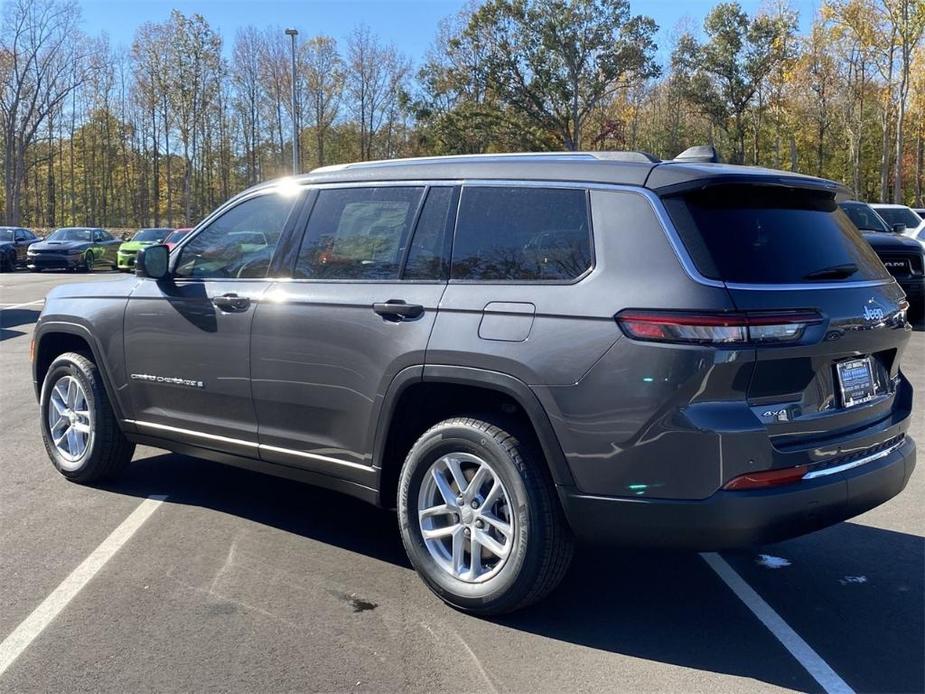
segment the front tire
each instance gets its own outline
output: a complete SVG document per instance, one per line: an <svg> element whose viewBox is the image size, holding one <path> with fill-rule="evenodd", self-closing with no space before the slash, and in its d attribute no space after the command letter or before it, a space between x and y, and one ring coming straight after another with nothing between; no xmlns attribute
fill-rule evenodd
<svg viewBox="0 0 925 694"><path fill-rule="evenodd" d="M511 612L541 600L559 584L566 572L574 552L574 540L567 526L542 457L525 442L497 424L479 419L461 417L442 421L423 434L408 454L399 479L398 516L402 539L410 561L428 587L449 605L483 617Z"/></svg>
<svg viewBox="0 0 925 694"><path fill-rule="evenodd" d="M90 273L94 267L95 262L93 254L91 251L87 251L83 258L83 262L78 271Z"/></svg>
<svg viewBox="0 0 925 694"><path fill-rule="evenodd" d="M40 401L42 432L45 447L51 461L62 475L74 482L88 483L116 477L130 462L136 446L127 440L121 430L104 387L98 367L83 355L71 352L60 355L52 362L44 379Z"/></svg>

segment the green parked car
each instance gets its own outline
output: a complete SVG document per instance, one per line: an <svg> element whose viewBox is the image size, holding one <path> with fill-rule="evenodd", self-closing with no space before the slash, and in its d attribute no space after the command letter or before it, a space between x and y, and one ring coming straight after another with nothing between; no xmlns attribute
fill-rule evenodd
<svg viewBox="0 0 925 694"><path fill-rule="evenodd" d="M117 265L119 270L125 272L130 272L134 270L137 253L143 248L152 245L162 243L169 234L174 230L171 228L148 228L139 230L135 233L132 239L121 244L118 250L117 257Z"/></svg>

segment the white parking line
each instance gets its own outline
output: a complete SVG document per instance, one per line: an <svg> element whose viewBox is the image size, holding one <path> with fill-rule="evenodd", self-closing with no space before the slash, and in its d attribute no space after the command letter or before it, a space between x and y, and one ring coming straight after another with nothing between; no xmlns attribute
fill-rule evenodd
<svg viewBox="0 0 925 694"><path fill-rule="evenodd" d="M701 553L701 557L736 595L819 684L828 694L855 694L849 686L780 616L769 604L760 597L718 553Z"/></svg>
<svg viewBox="0 0 925 694"><path fill-rule="evenodd" d="M0 645L0 677L16 659L42 632L133 535L161 504L168 497L159 495L146 498L135 509L30 615L26 617Z"/></svg>
<svg viewBox="0 0 925 694"><path fill-rule="evenodd" d="M9 310L23 307L41 303L44 303L45 299L40 299L34 301L12 305L0 305L0 310Z"/></svg>

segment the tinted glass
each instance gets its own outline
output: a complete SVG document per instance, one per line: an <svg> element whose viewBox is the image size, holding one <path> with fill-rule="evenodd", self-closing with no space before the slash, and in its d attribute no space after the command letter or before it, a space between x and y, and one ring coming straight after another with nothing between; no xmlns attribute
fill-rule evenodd
<svg viewBox="0 0 925 694"><path fill-rule="evenodd" d="M328 189L319 191L303 240L294 277L306 279L397 279L403 256L423 191L420 187L367 187L363 188Z"/></svg>
<svg viewBox="0 0 925 694"><path fill-rule="evenodd" d="M877 208L877 212L889 225L900 224L905 224L908 229L916 229L922 220L909 208L881 208Z"/></svg>
<svg viewBox="0 0 925 694"><path fill-rule="evenodd" d="M63 241L90 242L93 238L91 230L82 228L61 228L52 233L47 240L52 241Z"/></svg>
<svg viewBox="0 0 925 694"><path fill-rule="evenodd" d="M841 208L858 229L864 231L891 232L892 230L874 210L868 205L861 203L849 202L840 204Z"/></svg>
<svg viewBox="0 0 925 694"><path fill-rule="evenodd" d="M574 279L586 271L592 263L590 225L588 215L587 193L583 190L515 187L470 187L463 190L453 252L452 278L468 280L514 280L533 281Z"/></svg>
<svg viewBox="0 0 925 694"><path fill-rule="evenodd" d="M449 241L448 224L450 220L451 204L454 197L454 189L447 187L433 187L429 191L415 230L402 278L413 280L443 280L447 278L449 270L447 241Z"/></svg>
<svg viewBox="0 0 925 694"><path fill-rule="evenodd" d="M5 229L0 229L0 242L12 242L14 239L14 234L13 230Z"/></svg>
<svg viewBox="0 0 925 694"><path fill-rule="evenodd" d="M169 230L167 229L144 229L137 232L132 238L132 241L157 243L164 240Z"/></svg>
<svg viewBox="0 0 925 694"><path fill-rule="evenodd" d="M780 284L807 282L810 274L838 266L856 266L856 271L841 275L820 277L828 281L850 281L885 278L886 274L874 251L829 194L812 191L751 185L716 186L681 197L666 198L665 204L683 241L700 272L707 277L731 282Z"/></svg>
<svg viewBox="0 0 925 694"><path fill-rule="evenodd" d="M204 228L182 248L175 272L178 276L211 278L266 277L271 259L296 198L271 193L248 199L231 208Z"/></svg>
<svg viewBox="0 0 925 694"><path fill-rule="evenodd" d="M186 236L189 232L189 230L179 230L171 233L165 238L165 242L175 243L179 241Z"/></svg>

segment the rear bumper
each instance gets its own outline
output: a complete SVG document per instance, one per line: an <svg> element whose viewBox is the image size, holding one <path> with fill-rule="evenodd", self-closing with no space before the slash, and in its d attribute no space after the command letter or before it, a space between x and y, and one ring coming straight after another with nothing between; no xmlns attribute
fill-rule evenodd
<svg viewBox="0 0 925 694"><path fill-rule="evenodd" d="M590 543L686 549L702 551L742 547L779 541L814 531L855 516L883 503L903 490L915 466L916 450L914 441L906 436L903 445L887 456L852 469L774 489L736 492L720 491L703 500L638 499L585 495L571 488L559 487L559 494L569 523L579 539Z"/></svg>

